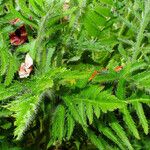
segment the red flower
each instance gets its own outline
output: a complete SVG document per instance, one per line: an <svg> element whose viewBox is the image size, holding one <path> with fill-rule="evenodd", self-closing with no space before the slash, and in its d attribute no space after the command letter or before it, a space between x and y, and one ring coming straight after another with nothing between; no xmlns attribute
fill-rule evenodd
<svg viewBox="0 0 150 150"><path fill-rule="evenodd" d="M26 42L27 40L27 33L24 25L23 25L20 27L14 32L9 35L11 44L16 46L19 45L20 45Z"/></svg>

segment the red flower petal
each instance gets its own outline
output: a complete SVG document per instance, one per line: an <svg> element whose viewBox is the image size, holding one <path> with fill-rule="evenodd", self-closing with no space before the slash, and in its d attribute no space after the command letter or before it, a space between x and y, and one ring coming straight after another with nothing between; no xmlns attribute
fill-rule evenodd
<svg viewBox="0 0 150 150"><path fill-rule="evenodd" d="M95 70L89 79L89 81L93 80L93 79L99 72Z"/></svg>
<svg viewBox="0 0 150 150"><path fill-rule="evenodd" d="M25 58L25 62L23 63L21 63L21 65L19 69L19 77L22 78L27 78L29 76L33 69L33 60L29 54L30 53L27 53Z"/></svg>
<svg viewBox="0 0 150 150"><path fill-rule="evenodd" d="M118 66L114 69L117 73L118 72L123 69L123 66Z"/></svg>
<svg viewBox="0 0 150 150"><path fill-rule="evenodd" d="M27 33L24 25L22 25L22 26L18 28L15 32L11 33L9 37L10 37L10 42L11 44L16 46L19 45L20 45L26 42L27 40Z"/></svg>
<svg viewBox="0 0 150 150"><path fill-rule="evenodd" d="M28 68L26 68L26 64L24 63L22 63L19 69L19 77L22 78L27 78L29 76L33 69L33 66L32 66Z"/></svg>

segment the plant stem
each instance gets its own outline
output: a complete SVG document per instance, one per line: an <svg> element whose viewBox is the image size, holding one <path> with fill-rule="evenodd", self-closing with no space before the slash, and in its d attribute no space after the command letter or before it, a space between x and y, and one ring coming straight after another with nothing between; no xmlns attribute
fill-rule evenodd
<svg viewBox="0 0 150 150"><path fill-rule="evenodd" d="M32 57L34 60L35 58L37 62L39 65L41 50L40 51L41 46L40 46L44 36L42 35L44 35L45 25L47 19L50 15L52 11L49 7L49 10L44 17L42 17L40 25L39 23L39 28L37 37L33 48L33 52L30 53L32 53Z"/></svg>
<svg viewBox="0 0 150 150"><path fill-rule="evenodd" d="M121 36L124 32L126 28L126 26L124 22L119 32L118 36L120 39ZM125 18L128 20L129 19L131 15L131 11L128 11L128 12Z"/></svg>
<svg viewBox="0 0 150 150"><path fill-rule="evenodd" d="M140 52L140 46L144 36L144 31L147 26L149 22L149 20L150 14L149 16L150 10L150 0L148 0L147 3L145 1L145 8L143 17L140 24L140 28L138 33L135 45L133 50L134 54L133 52L132 62L135 62Z"/></svg>

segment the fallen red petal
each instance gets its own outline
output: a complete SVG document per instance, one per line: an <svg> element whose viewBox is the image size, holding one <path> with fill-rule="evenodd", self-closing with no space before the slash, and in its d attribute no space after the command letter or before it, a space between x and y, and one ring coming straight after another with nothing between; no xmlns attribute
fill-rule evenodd
<svg viewBox="0 0 150 150"><path fill-rule="evenodd" d="M27 78L29 76L33 69L33 66L31 66L28 68L27 68L25 63L22 63L19 69L19 77L22 78Z"/></svg>
<svg viewBox="0 0 150 150"><path fill-rule="evenodd" d="M20 27L14 32L9 35L10 39L10 43L13 45L18 46L16 45L20 45L26 42L27 40L27 33L24 25L23 25Z"/></svg>
<svg viewBox="0 0 150 150"><path fill-rule="evenodd" d="M95 70L89 79L89 81L93 80L93 79L99 72Z"/></svg>
<svg viewBox="0 0 150 150"><path fill-rule="evenodd" d="M14 25L21 20L18 18L16 18L12 20L11 19L10 24Z"/></svg>
<svg viewBox="0 0 150 150"><path fill-rule="evenodd" d="M118 72L123 69L123 66L118 66L114 69L117 73Z"/></svg>
<svg viewBox="0 0 150 150"><path fill-rule="evenodd" d="M19 69L19 77L22 78L27 78L29 76L33 69L33 60L31 56L30 57L29 53L27 53L25 58L25 62L23 63L21 63L21 65Z"/></svg>

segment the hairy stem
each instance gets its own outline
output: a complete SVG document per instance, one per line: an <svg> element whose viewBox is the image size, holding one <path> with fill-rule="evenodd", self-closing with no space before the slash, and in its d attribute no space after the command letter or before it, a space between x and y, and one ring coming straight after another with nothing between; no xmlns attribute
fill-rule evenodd
<svg viewBox="0 0 150 150"><path fill-rule="evenodd" d="M45 29L45 24L52 11L49 7L49 10L43 18L42 16L41 23L40 22L39 26L38 34L33 48L32 56L34 60L35 58L37 62L39 65L41 50L41 46L40 46L44 36L43 37Z"/></svg>
<svg viewBox="0 0 150 150"><path fill-rule="evenodd" d="M145 2L145 10L143 14L142 21L141 19L140 27L137 37L135 45L133 50L134 54L133 52L132 62L135 62L140 52L140 49L141 43L144 37L144 31L147 26L149 22L149 20L150 14L149 16L150 10L150 0L146 1L148 2Z"/></svg>

